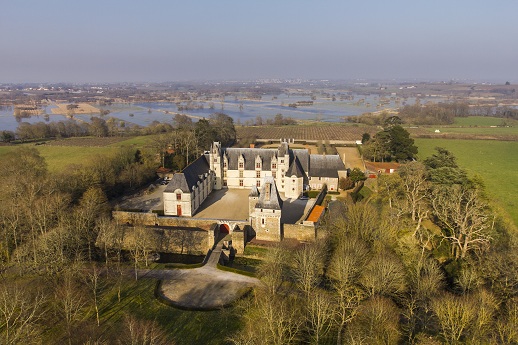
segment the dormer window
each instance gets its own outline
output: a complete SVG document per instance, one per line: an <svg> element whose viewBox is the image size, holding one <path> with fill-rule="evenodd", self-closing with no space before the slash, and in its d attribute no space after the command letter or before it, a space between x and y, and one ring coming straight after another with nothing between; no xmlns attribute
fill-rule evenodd
<svg viewBox="0 0 518 345"><path fill-rule="evenodd" d="M239 162L239 166L238 164L239 169L243 169L244 167L244 162Z"/></svg>
<svg viewBox="0 0 518 345"><path fill-rule="evenodd" d="M258 162L256 164L256 169L260 169L261 168L261 164L262 163Z"/></svg>

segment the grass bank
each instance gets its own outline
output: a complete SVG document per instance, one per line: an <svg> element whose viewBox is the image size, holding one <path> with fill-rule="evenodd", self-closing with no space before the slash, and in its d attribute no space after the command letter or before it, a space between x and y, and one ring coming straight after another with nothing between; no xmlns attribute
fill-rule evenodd
<svg viewBox="0 0 518 345"><path fill-rule="evenodd" d="M157 321L162 330L172 337L173 342L178 345L199 344L225 344L228 336L236 332L240 326L240 312L233 307L215 311L189 311L177 309L160 302L154 297L154 291L158 280L142 278L138 282L131 279L125 280L122 287L122 301L118 302L115 288L105 294L102 299L101 314L101 325L106 333L110 333L114 337L123 330L124 315L133 315L140 319Z"/></svg>

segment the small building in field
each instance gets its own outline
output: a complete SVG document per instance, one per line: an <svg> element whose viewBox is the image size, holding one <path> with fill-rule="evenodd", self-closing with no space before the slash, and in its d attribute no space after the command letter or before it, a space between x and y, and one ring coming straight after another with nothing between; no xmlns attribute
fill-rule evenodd
<svg viewBox="0 0 518 345"><path fill-rule="evenodd" d="M380 174L389 174L393 173L397 171L401 165L401 164L394 162L365 162L365 166L367 171L367 175L370 177L375 177L379 175Z"/></svg>

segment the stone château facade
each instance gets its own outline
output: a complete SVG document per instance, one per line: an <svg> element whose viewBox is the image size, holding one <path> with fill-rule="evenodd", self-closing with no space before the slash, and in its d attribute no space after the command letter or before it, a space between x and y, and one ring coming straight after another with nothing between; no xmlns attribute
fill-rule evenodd
<svg viewBox="0 0 518 345"><path fill-rule="evenodd" d="M277 149L250 148L223 148L219 142L215 142L208 151L187 167L180 173L175 174L164 192L164 214L174 216L193 216L201 204L213 189L231 188L250 189L254 187L259 190L268 182L270 187L275 186L276 193L284 193L286 198L297 198L308 188L320 190L325 183L330 191L338 190L338 182L340 177L347 177L347 172L343 163L338 155L313 155L304 149L290 149L287 142L281 142Z"/></svg>

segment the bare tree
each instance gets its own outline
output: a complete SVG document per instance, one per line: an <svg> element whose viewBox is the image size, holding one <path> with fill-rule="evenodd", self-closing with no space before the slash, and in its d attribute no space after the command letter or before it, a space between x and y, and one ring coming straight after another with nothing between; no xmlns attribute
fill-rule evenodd
<svg viewBox="0 0 518 345"><path fill-rule="evenodd" d="M377 296L364 301L358 309L358 315L353 321L348 329L349 338L354 339L356 343L360 343L361 339L366 344L372 345L377 344L389 345L398 343L401 332L399 328L399 311L394 302L387 298Z"/></svg>
<svg viewBox="0 0 518 345"><path fill-rule="evenodd" d="M286 278L286 271L287 269L286 264L289 259L289 252L285 249L282 244L282 243L269 249L265 258L259 268L259 277L265 284L270 294L273 295L277 294L282 284Z"/></svg>
<svg viewBox="0 0 518 345"><path fill-rule="evenodd" d="M476 317L477 311L477 304L473 298L469 295L459 296L455 296L446 292L442 297L437 298L432 301L432 307L439 321L441 329L441 333L445 341L449 344L456 344L463 336L467 335L473 321Z"/></svg>
<svg viewBox="0 0 518 345"><path fill-rule="evenodd" d="M397 174L401 175L403 187L410 209L411 218L414 222L418 220L418 214L424 206L425 199L429 186L426 180L426 168L421 162L410 162L400 167Z"/></svg>
<svg viewBox="0 0 518 345"><path fill-rule="evenodd" d="M71 271L67 271L64 275L62 282L56 287L55 296L55 300L57 304L58 313L61 315L65 322L69 344L72 344L72 327L75 322L81 319L83 315L83 308L86 303L83 292L80 287L80 286L75 280Z"/></svg>
<svg viewBox="0 0 518 345"><path fill-rule="evenodd" d="M338 326L337 335L337 344L341 344L341 340L345 325L351 321L354 317L359 303L363 297L362 291L357 287L360 275L365 266L370 254L367 245L358 237L353 236L349 237L344 237L339 241L338 245L333 254L328 269L328 275L331 280L331 285L337 297L336 321Z"/></svg>
<svg viewBox="0 0 518 345"><path fill-rule="evenodd" d="M126 243L132 256L134 260L134 264L135 280L138 280L138 268L140 263L144 262L146 267L148 266L151 253L157 250L157 238L154 232L154 229L147 228L143 226L135 226L129 235Z"/></svg>
<svg viewBox="0 0 518 345"><path fill-rule="evenodd" d="M308 297L306 305L306 316L308 327L308 333L312 344L320 344L324 342L325 338L332 328L336 309L336 305L334 300L330 294L323 290L317 289L313 289Z"/></svg>
<svg viewBox="0 0 518 345"><path fill-rule="evenodd" d="M99 268L94 264L86 271L83 278L86 285L90 291L91 295L91 299L93 304L93 307L95 314L97 326L100 326L99 301L100 303L101 294L104 288L104 282L101 275L102 273L100 268Z"/></svg>
<svg viewBox="0 0 518 345"><path fill-rule="evenodd" d="M319 283L321 281L323 265L323 258L324 256L321 249L318 245L313 243L314 244L307 244L293 254L293 261L294 269L292 270L292 274L299 288L303 291L307 298L311 292Z"/></svg>
<svg viewBox="0 0 518 345"><path fill-rule="evenodd" d="M406 287L405 281L406 279L404 267L398 257L386 250L380 252L375 254L362 272L361 283L365 288L369 296L380 295L391 297L395 297L399 296L405 291Z"/></svg>
<svg viewBox="0 0 518 345"><path fill-rule="evenodd" d="M166 345L173 344L168 338L166 333L162 330L156 321L138 319L133 316L127 316L125 319L125 325L126 331L123 336L126 344L137 345Z"/></svg>
<svg viewBox="0 0 518 345"><path fill-rule="evenodd" d="M480 198L476 189L466 187L459 185L455 185L450 187L444 187L434 190L431 201L434 214L440 222L440 225L443 230L442 237L450 242L451 246L451 254L454 259L458 259L465 258L468 252L474 250L480 250L488 247L491 239L489 232L492 225L487 206Z"/></svg>
<svg viewBox="0 0 518 345"><path fill-rule="evenodd" d="M45 301L44 296L38 293L32 296L28 293L26 289L16 285L9 285L3 284L0 288L0 332L2 339L2 343L6 345L27 344L34 344L39 343L39 337L42 329L38 326L38 322L41 318L44 312L43 306Z"/></svg>
<svg viewBox="0 0 518 345"><path fill-rule="evenodd" d="M514 298L507 301L506 313L498 319L496 323L496 327L495 336L497 343L502 344L511 344L518 343L518 298Z"/></svg>

